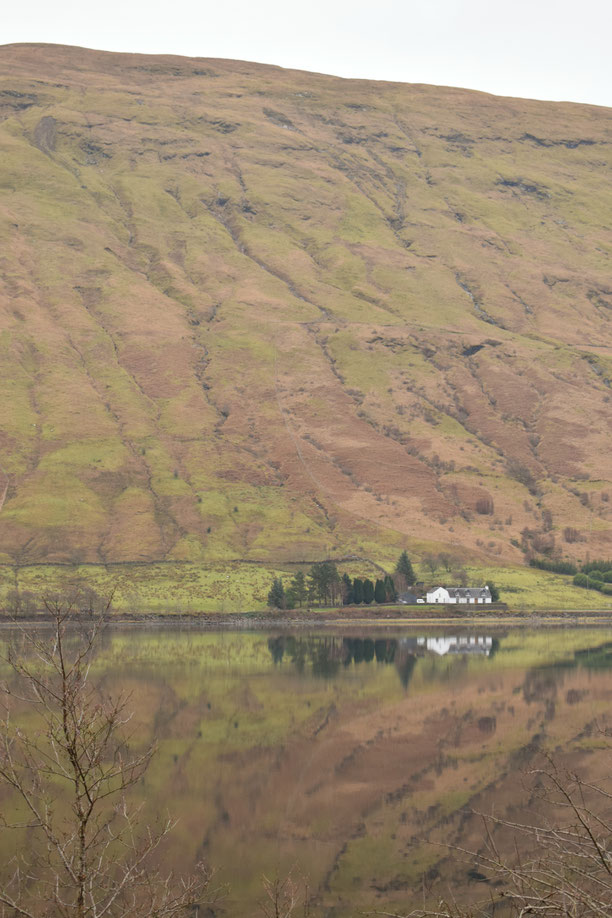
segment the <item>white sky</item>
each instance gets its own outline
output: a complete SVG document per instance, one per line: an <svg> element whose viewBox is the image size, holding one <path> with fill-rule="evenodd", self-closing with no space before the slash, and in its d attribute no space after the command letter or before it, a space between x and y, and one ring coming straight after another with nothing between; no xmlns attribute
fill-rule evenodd
<svg viewBox="0 0 612 918"><path fill-rule="evenodd" d="M0 21L0 43L41 42L68 44L108 50L233 58L346 76L467 87L504 95L553 100L566 100L612 106L612 0L452 0L311 0L298 4L269 0L101 0L90 2L83 0L6 0Z"/></svg>

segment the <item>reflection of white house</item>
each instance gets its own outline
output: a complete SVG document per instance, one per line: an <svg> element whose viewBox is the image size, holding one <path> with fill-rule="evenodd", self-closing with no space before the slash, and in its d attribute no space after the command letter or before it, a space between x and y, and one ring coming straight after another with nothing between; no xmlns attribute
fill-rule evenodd
<svg viewBox="0 0 612 918"><path fill-rule="evenodd" d="M470 636L439 636L441 637L417 638L419 645L426 647L426 649L438 655L455 654L483 654L488 656L492 648L492 638L485 636L474 637Z"/></svg>
<svg viewBox="0 0 612 918"><path fill-rule="evenodd" d="M452 588L438 587L435 589L427 592L427 603L470 603L474 604L491 603L491 595L489 587L486 586L481 588L472 588L466 587Z"/></svg>

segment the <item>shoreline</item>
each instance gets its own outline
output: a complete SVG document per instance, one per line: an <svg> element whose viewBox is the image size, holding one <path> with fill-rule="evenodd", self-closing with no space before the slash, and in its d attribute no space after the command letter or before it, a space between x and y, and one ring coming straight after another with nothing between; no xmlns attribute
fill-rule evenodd
<svg viewBox="0 0 612 918"><path fill-rule="evenodd" d="M139 627L172 626L209 631L277 631L354 628L381 629L415 627L448 627L471 628L517 626L548 627L612 626L612 610L539 610L515 612L498 609L489 614L448 614L447 608L440 617L429 614L406 615L393 611L372 614L373 610L357 614L339 608L318 611L270 613L260 612L220 613L117 613L105 617L105 623L114 627ZM0 630L47 625L54 621L49 613L34 616L15 618L0 614ZM93 616L83 615L85 621Z"/></svg>

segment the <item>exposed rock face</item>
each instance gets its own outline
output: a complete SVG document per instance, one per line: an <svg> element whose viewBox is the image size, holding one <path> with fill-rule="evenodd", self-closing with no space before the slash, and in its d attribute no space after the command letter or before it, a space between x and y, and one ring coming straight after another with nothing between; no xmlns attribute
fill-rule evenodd
<svg viewBox="0 0 612 918"><path fill-rule="evenodd" d="M480 556L521 560L521 545L583 556L612 554L610 389L612 376L610 253L612 113L604 108L503 99L463 90L346 80L239 62L110 54L66 47L18 45L0 48L0 364L0 492L0 558L21 560L261 559L391 551L405 537L467 547Z"/></svg>

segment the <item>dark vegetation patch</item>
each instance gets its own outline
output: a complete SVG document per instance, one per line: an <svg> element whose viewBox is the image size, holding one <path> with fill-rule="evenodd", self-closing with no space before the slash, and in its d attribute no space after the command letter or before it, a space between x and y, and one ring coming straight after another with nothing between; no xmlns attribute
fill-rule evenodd
<svg viewBox="0 0 612 918"><path fill-rule="evenodd" d="M367 142L368 138L367 136L359 135L352 133L338 133L338 139L344 144L349 145L356 144L358 145Z"/></svg>
<svg viewBox="0 0 612 918"><path fill-rule="evenodd" d="M97 158L101 157L106 159L110 159L110 154L105 151L101 145L89 141L82 141L79 148L85 153L87 157L96 162Z"/></svg>
<svg viewBox="0 0 612 918"><path fill-rule="evenodd" d="M550 198L550 194L543 186L536 182L532 182L519 179L507 179L499 178L496 183L497 187L509 188L519 192L532 195L542 200Z"/></svg>
<svg viewBox="0 0 612 918"><path fill-rule="evenodd" d="M454 132L447 134L439 134L440 139L446 140L448 142L458 144L474 144L475 140L461 132Z"/></svg>
<svg viewBox="0 0 612 918"><path fill-rule="evenodd" d="M524 133L519 139L522 141L529 141L537 146L544 147L549 147L562 146L569 149L575 149L581 146L591 146L596 144L596 141L592 139L565 139L553 140L540 138L530 133Z"/></svg>
<svg viewBox="0 0 612 918"><path fill-rule="evenodd" d="M590 289L586 295L590 302L597 308L612 309L612 290L605 288L601 288L597 289Z"/></svg>
<svg viewBox="0 0 612 918"><path fill-rule="evenodd" d="M473 345L465 347L462 351L462 356L467 357L472 356L484 348L485 344L476 344L478 345Z"/></svg>
<svg viewBox="0 0 612 918"><path fill-rule="evenodd" d="M240 123L234 123L225 121L221 119L213 119L208 122L214 130L224 134L232 133L240 127Z"/></svg>
<svg viewBox="0 0 612 918"><path fill-rule="evenodd" d="M9 113L25 110L39 103L39 98L35 93L22 92L14 90L4 90L0 92L0 113L11 114Z"/></svg>
<svg viewBox="0 0 612 918"><path fill-rule="evenodd" d="M264 108L263 113L267 119L276 125L289 130L296 130L296 127L289 117L282 113L268 108Z"/></svg>
<svg viewBox="0 0 612 918"><path fill-rule="evenodd" d="M544 558L537 558L535 557L530 559L529 563L531 567L542 570L551 572L573 576L578 572L577 566L573 562Z"/></svg>

